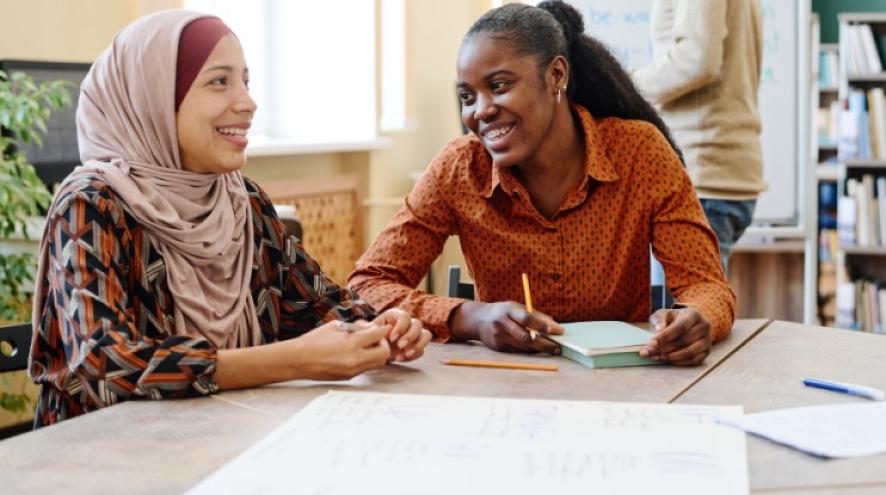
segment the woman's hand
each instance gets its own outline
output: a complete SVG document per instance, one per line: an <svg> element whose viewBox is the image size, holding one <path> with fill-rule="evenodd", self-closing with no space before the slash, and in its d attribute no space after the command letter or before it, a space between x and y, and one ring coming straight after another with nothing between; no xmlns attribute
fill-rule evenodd
<svg viewBox="0 0 886 495"><path fill-rule="evenodd" d="M551 354L560 354L560 345L546 338L543 334L562 334L565 330L549 316L537 311L530 314L522 304L512 302L485 303L473 301L466 301L453 314L450 321L451 332L455 338L462 340L479 340L492 349L508 352L543 352ZM531 339L529 328L539 332L536 340Z"/></svg>
<svg viewBox="0 0 886 495"><path fill-rule="evenodd" d="M300 378L319 380L341 380L351 378L366 371L384 366L391 355L391 349L386 337L388 328L360 320L353 323L338 321L329 322L297 338L283 342L292 346L294 365L299 367Z"/></svg>
<svg viewBox="0 0 886 495"><path fill-rule="evenodd" d="M325 324L297 338L259 346L219 350L214 377L220 390L245 388L298 379L329 380L340 380L349 379L366 371L384 366L391 355L391 349L386 337L389 327L373 325L363 321L352 323L334 321Z"/></svg>
<svg viewBox="0 0 886 495"><path fill-rule="evenodd" d="M640 351L640 356L680 366L695 366L701 364L710 352L712 341L710 324L695 308L688 308L674 309L661 309L652 314L649 319L655 334L645 349Z"/></svg>
<svg viewBox="0 0 886 495"><path fill-rule="evenodd" d="M409 361L414 360L422 356L425 348L432 338L430 331L426 330L418 319L412 318L410 313L394 308L386 311L373 320L373 324L388 328L387 339L390 344L392 352L391 360L398 361Z"/></svg>

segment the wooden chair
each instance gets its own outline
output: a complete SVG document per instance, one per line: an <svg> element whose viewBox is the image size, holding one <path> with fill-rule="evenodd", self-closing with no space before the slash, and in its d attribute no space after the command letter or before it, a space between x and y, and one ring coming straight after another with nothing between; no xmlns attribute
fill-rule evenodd
<svg viewBox="0 0 886 495"><path fill-rule="evenodd" d="M474 284L469 282L461 282L460 277L460 266L450 266L448 276L448 295L449 297L473 300L475 296ZM653 285L651 288L652 312L664 308L670 308L674 303L673 297L667 287L663 285Z"/></svg>
<svg viewBox="0 0 886 495"><path fill-rule="evenodd" d="M285 215L280 216L292 233L301 239L308 253L316 258L328 276L338 284L343 284L354 267L356 261L362 252L363 239L362 228L362 209L357 177L344 175L342 176L267 181L261 185L275 205L289 205L293 207L298 226L293 225Z"/></svg>

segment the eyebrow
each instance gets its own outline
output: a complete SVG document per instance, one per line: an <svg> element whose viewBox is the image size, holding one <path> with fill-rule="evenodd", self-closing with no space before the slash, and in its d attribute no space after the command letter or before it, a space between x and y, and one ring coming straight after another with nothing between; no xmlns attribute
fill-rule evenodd
<svg viewBox="0 0 886 495"><path fill-rule="evenodd" d="M484 76L484 80L488 81L498 76L503 75L508 75L512 76L516 74L512 71L505 69L498 69L491 72ZM460 89L470 87L467 83L463 81L457 81L456 88Z"/></svg>
<svg viewBox="0 0 886 495"><path fill-rule="evenodd" d="M213 66L203 70L203 73L219 70L222 70L228 72L234 72L235 68L230 65L216 65L218 66ZM243 71L245 73L249 73L249 68L245 67Z"/></svg>

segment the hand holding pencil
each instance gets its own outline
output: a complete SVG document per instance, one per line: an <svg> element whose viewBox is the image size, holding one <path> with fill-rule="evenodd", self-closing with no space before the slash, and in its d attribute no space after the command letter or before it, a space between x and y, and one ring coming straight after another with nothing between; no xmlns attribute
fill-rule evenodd
<svg viewBox="0 0 886 495"><path fill-rule="evenodd" d="M546 338L544 334L562 334L565 330L549 316L539 311L529 308L531 301L527 300L530 304L526 306L513 301L490 303L471 301L464 301L453 314L449 325L455 340L480 340L491 349L508 352L542 352L552 354L560 354L560 345ZM535 339L531 334L529 329L535 330Z"/></svg>

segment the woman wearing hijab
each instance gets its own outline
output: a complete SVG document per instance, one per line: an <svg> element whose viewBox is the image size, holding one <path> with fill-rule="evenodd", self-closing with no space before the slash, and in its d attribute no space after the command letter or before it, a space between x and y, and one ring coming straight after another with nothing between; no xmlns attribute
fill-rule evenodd
<svg viewBox="0 0 886 495"><path fill-rule="evenodd" d="M219 19L185 11L167 11L144 17L124 29L95 63L83 83L77 112L78 140L83 164L65 180L51 205L42 242L34 306L30 374L42 387L34 426L47 425L131 398L155 399L199 396L225 389L248 387L295 379L345 379L393 361L419 358L431 335L404 311L387 311L376 318L369 307L329 280L297 240L286 233L264 191L238 171L245 163L246 134L257 106L248 95L248 71L238 39Z"/></svg>

